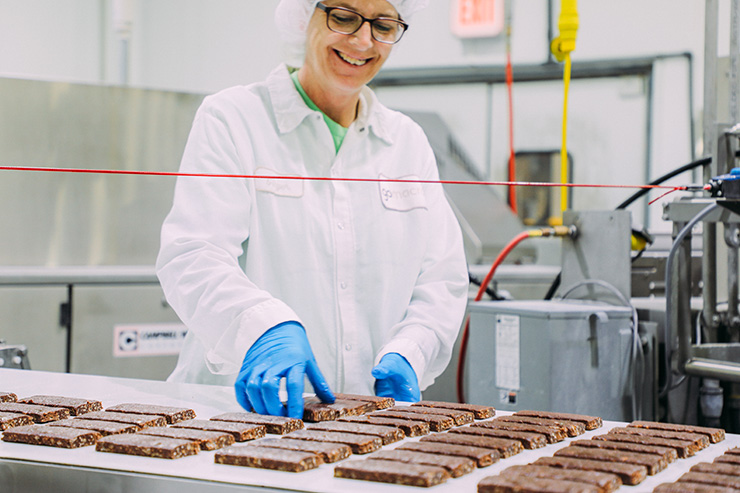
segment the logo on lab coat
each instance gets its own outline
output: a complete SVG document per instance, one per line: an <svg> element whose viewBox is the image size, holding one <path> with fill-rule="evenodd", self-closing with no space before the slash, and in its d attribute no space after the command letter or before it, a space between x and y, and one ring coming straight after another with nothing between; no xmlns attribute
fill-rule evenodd
<svg viewBox="0 0 740 493"><path fill-rule="evenodd" d="M413 180L419 180L419 176L411 175L393 179L404 180L399 182L389 182L383 181L379 182L379 188L382 204L388 209L399 211L409 211L413 209L420 208L426 209L426 202L422 185L421 183L414 183ZM383 180L391 179L380 173L379 178Z"/></svg>
<svg viewBox="0 0 740 493"><path fill-rule="evenodd" d="M303 181L299 179L277 178L268 178L272 176L278 177L283 176L298 176L296 175L282 175L276 171L265 167L260 167L255 170L255 174L259 176L264 176L264 178L255 178L255 186L256 190L271 193L279 196L292 197L299 197L303 196Z"/></svg>

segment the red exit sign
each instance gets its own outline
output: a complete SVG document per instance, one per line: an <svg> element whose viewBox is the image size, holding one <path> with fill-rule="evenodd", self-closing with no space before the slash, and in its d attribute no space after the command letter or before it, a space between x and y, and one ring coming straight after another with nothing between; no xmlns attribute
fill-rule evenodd
<svg viewBox="0 0 740 493"><path fill-rule="evenodd" d="M465 38L482 37L493 37L500 34L504 26L504 0L452 0L451 28L453 33L459 37Z"/></svg>

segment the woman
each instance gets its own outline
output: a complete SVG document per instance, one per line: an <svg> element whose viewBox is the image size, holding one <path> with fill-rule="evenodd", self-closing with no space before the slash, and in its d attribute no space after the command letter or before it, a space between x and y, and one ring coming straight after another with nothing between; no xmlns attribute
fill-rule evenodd
<svg viewBox="0 0 740 493"><path fill-rule="evenodd" d="M248 411L302 417L304 374L321 400L333 403L333 391L389 396L411 402L446 368L465 308L468 282L460 230L440 185L412 182L438 179L433 153L420 127L403 115L383 107L366 85L376 74L407 27L403 19L423 6L427 0L281 0L275 15L278 26L305 47L304 63L296 72L281 64L265 82L228 89L205 99L196 116L180 168L185 173L258 175L255 179L179 177L172 209L164 223L157 271L167 299L190 330L171 380L234 385L238 402ZM282 378L287 382L287 407L281 403L278 392ZM318 180L314 178L362 178L370 181ZM402 178L404 182L383 181Z"/></svg>

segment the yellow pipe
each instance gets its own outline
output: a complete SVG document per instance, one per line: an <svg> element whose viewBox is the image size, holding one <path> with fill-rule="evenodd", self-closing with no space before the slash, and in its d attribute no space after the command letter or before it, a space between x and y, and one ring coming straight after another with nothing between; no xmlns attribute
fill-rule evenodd
<svg viewBox="0 0 740 493"><path fill-rule="evenodd" d="M561 156L561 183L568 183L569 170L569 166L567 148L567 131L568 99L571 74L571 61L570 54L566 53L565 57L564 80L564 89L563 112L562 131ZM564 185L561 189L560 200L561 198L561 212L568 210L568 190Z"/></svg>
<svg viewBox="0 0 740 493"><path fill-rule="evenodd" d="M559 36L551 41L551 51L558 61L565 62L564 77L564 99L561 156L561 183L568 183L567 134L567 119L568 97L571 72L571 62L570 53L575 50L577 32L579 25L579 19L577 9L577 0L561 0L561 10L558 22ZM561 211L563 212L568 209L567 187L563 186L561 190Z"/></svg>

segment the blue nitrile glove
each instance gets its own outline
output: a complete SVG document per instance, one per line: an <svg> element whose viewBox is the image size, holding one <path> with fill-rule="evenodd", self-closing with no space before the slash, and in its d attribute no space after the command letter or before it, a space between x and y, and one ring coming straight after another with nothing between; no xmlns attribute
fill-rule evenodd
<svg viewBox="0 0 740 493"><path fill-rule="evenodd" d="M235 383L236 398L240 405L248 411L253 410L258 413L280 416L288 416L301 419L303 415L304 374L307 376L321 402L333 403L335 398L319 369L306 336L303 326L296 322L284 322L266 331L252 346L247 352ZM279 395L280 381L285 377L288 396L287 408L281 403Z"/></svg>
<svg viewBox="0 0 740 493"><path fill-rule="evenodd" d="M376 379L375 386L375 391L377 396L386 397L391 397L398 401L415 402L419 401L421 397L416 374L412 367L404 357L397 353L388 353L382 357L380 363L371 370L371 375Z"/></svg>

